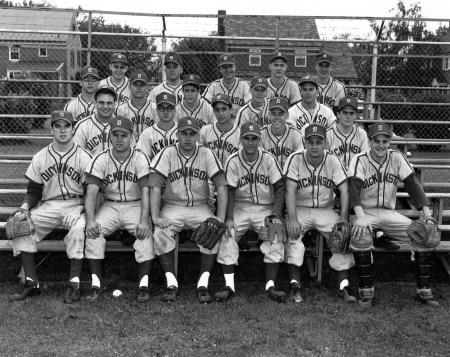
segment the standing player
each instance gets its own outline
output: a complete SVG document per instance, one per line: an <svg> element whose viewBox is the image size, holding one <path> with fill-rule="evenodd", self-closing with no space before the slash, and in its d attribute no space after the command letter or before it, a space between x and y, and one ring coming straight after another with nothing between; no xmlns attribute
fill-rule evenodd
<svg viewBox="0 0 450 357"><path fill-rule="evenodd" d="M178 141L177 137L176 124L174 120L176 100L175 96L172 94L163 92L156 95L156 102L158 117L158 122L145 130L140 137L136 147L151 159L164 148L177 142Z"/></svg>
<svg viewBox="0 0 450 357"><path fill-rule="evenodd" d="M222 76L222 79L218 79L212 82L207 86L203 95L206 100L211 103L213 97L218 94L226 94L231 100L233 106L232 109L232 117L235 118L238 111L242 107L249 101L251 100L250 88L248 83L236 77L236 62L234 58L231 54L221 54L218 63L219 70Z"/></svg>
<svg viewBox="0 0 450 357"><path fill-rule="evenodd" d="M212 123L216 121L213 111L209 103L204 99L200 95L201 78L197 75L191 74L183 77L182 91L183 95L183 100L179 102L176 107L176 114L178 118L189 116L197 119L201 128L204 125Z"/></svg>
<svg viewBox="0 0 450 357"><path fill-rule="evenodd" d="M228 201L226 222L227 226L227 231L220 243L217 261L222 265L225 282L225 288L214 295L218 301L226 301L235 294L234 269L238 262L239 253L238 242L243 235L250 229L258 231L263 227L266 216L275 215L280 223L284 208L285 186L281 170L274 157L259 147L261 134L259 125L254 122L247 122L241 128L242 149L230 156L226 163L225 168L228 190ZM264 259L266 270L266 291L269 297L275 301L282 303L285 299L285 293L275 288L279 267L283 261L285 248L283 242L264 241L259 248L264 255Z"/></svg>
<svg viewBox="0 0 450 357"><path fill-rule="evenodd" d="M287 62L287 58L280 52L276 52L270 57L269 67L271 75L268 79L268 91L267 98L278 97L283 97L289 99L289 105L292 106L299 102L302 98L297 84L293 80L286 77L285 74L288 67Z"/></svg>
<svg viewBox="0 0 450 357"><path fill-rule="evenodd" d="M326 128L319 124L312 124L305 129L305 149L294 153L289 157L284 167L283 172L286 179L286 192L287 224L288 232L293 239L286 249L288 268L291 284L299 284L300 274L299 268L303 263L305 248L302 242L302 238L308 230L313 229L323 235L328 242L333 226L339 222L348 222L348 216L349 198L347 176L344 168L337 158L326 150ZM349 270L354 264L352 255L332 253L329 263L331 268L337 271L338 283L338 294L347 302L356 302L356 298L348 292L349 280ZM339 215L333 210L334 190L336 186L341 196L341 210Z"/></svg>
<svg viewBox="0 0 450 357"><path fill-rule="evenodd" d="M271 98L269 102L269 117L271 124L268 125L262 128L261 135L261 144L264 149L272 153L275 157L280 167L283 167L286 160L293 152L303 149L303 138L299 130L285 123L289 115L288 111L289 105L287 98Z"/></svg>
<svg viewBox="0 0 450 357"><path fill-rule="evenodd" d="M128 69L128 65L127 58L124 54L120 53L114 53L111 58L111 61L109 65L109 69L111 70L111 76L108 77L100 81L100 86L107 86L112 87L115 91L117 95L117 101L119 105L127 101L131 96L129 84L129 79L125 75Z"/></svg>
<svg viewBox="0 0 450 357"><path fill-rule="evenodd" d="M316 68L318 85L319 103L326 105L336 114L340 99L346 96L345 85L339 81L335 79L330 76L333 60L332 56L324 52L317 55L316 60Z"/></svg>
<svg viewBox="0 0 450 357"><path fill-rule="evenodd" d="M371 306L374 297L373 274L372 270L373 258L371 251L373 247L372 231L379 228L389 236L400 241L410 241L406 232L411 220L395 211L397 185L399 181L403 182L414 204L424 217L431 217L428 201L421 185L411 165L401 152L389 149L393 130L389 124L381 122L369 126L370 150L357 155L352 159L349 170L350 176L350 206L356 215L350 218L354 226L351 242L359 276L359 290L361 298L360 303L364 307ZM417 287L416 291L418 299L425 304L432 306L439 306L438 302L434 300L429 280L431 272L430 261L432 248L425 247L412 240L411 247L415 261Z"/></svg>
<svg viewBox="0 0 450 357"><path fill-rule="evenodd" d="M164 68L166 75L166 80L161 83L151 90L149 94L149 99L154 102L156 101L156 96L160 93L164 92L168 93L172 93L176 98L178 104L182 99L182 83L181 76L183 72L181 57L177 54L173 52L168 52L164 58Z"/></svg>
<svg viewBox="0 0 450 357"><path fill-rule="evenodd" d="M97 69L92 67L87 66L82 68L80 72L80 85L82 90L80 94L72 99L65 105L64 110L71 112L74 118L75 122L77 122L86 117L94 113L95 106L95 102L94 95L98 87L100 78Z"/></svg>
<svg viewBox="0 0 450 357"><path fill-rule="evenodd" d="M136 260L139 265L139 288L137 298L138 302L147 302L150 298L148 284L152 261L154 257L150 223L148 178L150 170L150 163L147 157L139 151L131 147L131 139L133 132L133 124L129 118L117 116L111 121L111 135L112 147L102 152L93 158L86 173L87 188L85 205L86 213L86 258L92 275L92 282L90 292L86 298L88 302L95 302L100 297L102 261L105 255L105 238L115 231L121 228L125 229L136 238L133 245ZM102 191L105 201L95 215L98 191Z"/></svg>
<svg viewBox="0 0 450 357"><path fill-rule="evenodd" d="M159 258L167 280L167 289L162 297L162 301L175 301L178 294L178 284L174 264L175 236L184 229L195 229L209 217L214 217L213 213L207 204L209 196L209 180L213 181L217 194L217 219L224 221L227 203L227 193L226 182L222 166L210 148L197 144L198 134L200 128L196 119L185 117L179 120L177 126L179 143L164 148L152 161L151 166L152 171L149 182L151 189L150 193L151 213L155 226L154 239L154 249ZM201 259L200 276L197 286L197 294L200 303L210 303L212 299L208 291L209 278L215 259L219 243L211 251L200 246ZM161 199L161 190L164 185L165 189Z"/></svg>
<svg viewBox="0 0 450 357"><path fill-rule="evenodd" d="M235 122L238 127L241 127L244 123L251 122L257 122L261 127L270 123L268 116L268 107L267 90L268 86L267 79L260 76L256 76L252 78L250 85L250 92L252 96L252 99L240 109L236 116Z"/></svg>
<svg viewBox="0 0 450 357"><path fill-rule="evenodd" d="M317 95L318 85L316 79L309 75L301 78L299 84L302 98L300 102L289 109L289 118L288 122L302 132L303 132L307 126L313 123L321 124L327 128L329 128L335 124L336 118L331 109L324 105L317 102Z"/></svg>
<svg viewBox="0 0 450 357"><path fill-rule="evenodd" d="M64 298L64 303L71 303L80 299L80 275L81 275L85 236L84 231L86 222L82 200L84 189L84 173L89 164L91 158L89 154L72 140L73 130L73 117L70 112L62 111L52 112L51 123L51 129L53 136L53 142L41 150L34 156L26 173L28 180L27 195L25 201L20 208L24 210L31 210L31 217L35 225L35 235L13 238L12 243L14 256L20 255L26 279L23 289L10 297L10 301L16 301L40 294L40 290L36 270L34 257L37 250L36 243L41 241L55 228L67 229L68 233L64 239L67 255L70 261L70 268L69 285Z"/></svg>
<svg viewBox="0 0 450 357"><path fill-rule="evenodd" d="M126 117L133 121L134 129L133 135L136 141L138 140L142 132L147 128L151 126L158 120L156 112L156 107L155 103L147 99L147 89L149 80L147 74L142 70L137 70L132 72L130 79L130 88L131 98L127 102L123 103L117 108L116 113L117 115Z"/></svg>

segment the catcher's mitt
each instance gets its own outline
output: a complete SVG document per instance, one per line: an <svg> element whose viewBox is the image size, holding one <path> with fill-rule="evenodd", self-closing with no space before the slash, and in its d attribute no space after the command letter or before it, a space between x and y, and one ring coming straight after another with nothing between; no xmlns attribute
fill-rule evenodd
<svg viewBox="0 0 450 357"><path fill-rule="evenodd" d="M373 245L373 235L369 228L366 228L363 235L356 235L352 234L350 240L350 250L353 251L366 251L373 250L375 249Z"/></svg>
<svg viewBox="0 0 450 357"><path fill-rule="evenodd" d="M210 217L199 226L197 230L195 230L191 236L191 240L209 250L213 249L222 237L226 230L226 224L220 221L213 217Z"/></svg>
<svg viewBox="0 0 450 357"><path fill-rule="evenodd" d="M8 239L12 239L25 236L33 235L35 232L35 226L29 211L21 208L20 208L10 216L6 223L6 234Z"/></svg>
<svg viewBox="0 0 450 357"><path fill-rule="evenodd" d="M286 243L288 239L287 233L284 225L281 219L275 215L270 215L265 217L264 226L260 228L259 235L259 239L265 241L277 242Z"/></svg>
<svg viewBox="0 0 450 357"><path fill-rule="evenodd" d="M407 234L410 239L416 243L425 247L434 248L438 246L440 242L440 236L438 230L437 222L434 218L428 217L421 217L416 220L411 222L407 229Z"/></svg>
<svg viewBox="0 0 450 357"><path fill-rule="evenodd" d="M351 227L349 223L345 222L339 222L334 225L328 242L328 246L332 253L345 254L350 254L350 245Z"/></svg>

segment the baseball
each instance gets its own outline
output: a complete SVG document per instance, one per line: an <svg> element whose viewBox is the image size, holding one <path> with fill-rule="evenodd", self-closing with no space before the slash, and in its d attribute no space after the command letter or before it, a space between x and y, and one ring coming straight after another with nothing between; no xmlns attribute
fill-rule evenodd
<svg viewBox="0 0 450 357"><path fill-rule="evenodd" d="M112 294L114 298L115 296L116 298L121 296L122 295L122 291L118 289L117 289L115 290L114 290Z"/></svg>

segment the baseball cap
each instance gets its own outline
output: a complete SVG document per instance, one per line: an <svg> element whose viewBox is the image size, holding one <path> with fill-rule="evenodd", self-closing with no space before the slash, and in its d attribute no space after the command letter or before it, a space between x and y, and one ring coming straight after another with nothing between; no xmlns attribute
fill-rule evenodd
<svg viewBox="0 0 450 357"><path fill-rule="evenodd" d="M108 93L114 96L114 101L118 100L117 99L117 95L115 91L112 87L110 87L107 85L103 85L98 87L94 95L94 99L96 100L99 94L104 93Z"/></svg>
<svg viewBox="0 0 450 357"><path fill-rule="evenodd" d="M174 52L169 52L165 55L164 60L164 65L171 62L175 63L181 66L182 66L182 63L181 56L177 54Z"/></svg>
<svg viewBox="0 0 450 357"><path fill-rule="evenodd" d="M331 64L333 63L333 60L332 56L325 52L321 52L323 53L319 53L316 57L316 63L325 62L327 62Z"/></svg>
<svg viewBox="0 0 450 357"><path fill-rule="evenodd" d="M180 131L187 129L191 129L197 132L201 131L200 130L200 127L197 119L190 117L184 117L178 120L177 130Z"/></svg>
<svg viewBox="0 0 450 357"><path fill-rule="evenodd" d="M314 123L306 127L305 132L305 139L307 139L312 136L319 136L323 138L324 139L326 139L326 127L320 124Z"/></svg>
<svg viewBox="0 0 450 357"><path fill-rule="evenodd" d="M63 120L69 123L69 124L73 124L74 122L73 114L71 112L60 110L56 111L53 111L51 115L51 124L59 120Z"/></svg>
<svg viewBox="0 0 450 357"><path fill-rule="evenodd" d="M118 131L119 130L130 133L131 135L133 132L133 124L131 120L131 119L121 116L116 116L111 120L110 125L110 132Z"/></svg>
<svg viewBox="0 0 450 357"><path fill-rule="evenodd" d="M236 64L236 61L233 55L231 54L222 54L219 56L218 67L219 67L226 64Z"/></svg>
<svg viewBox="0 0 450 357"><path fill-rule="evenodd" d="M277 59L281 59L285 61L287 64L287 57L286 57L280 52L276 52L271 55L269 63L271 63Z"/></svg>
<svg viewBox="0 0 450 357"><path fill-rule="evenodd" d="M306 83L310 83L314 85L317 89L318 88L318 84L317 80L315 76L308 75L303 77L302 77L299 82L299 86L301 87L302 85Z"/></svg>
<svg viewBox="0 0 450 357"><path fill-rule="evenodd" d="M266 78L261 76L256 76L252 78L250 83L250 87L253 88L258 86L262 86L266 88L268 87L268 83Z"/></svg>
<svg viewBox="0 0 450 357"><path fill-rule="evenodd" d="M166 92L160 92L156 97L156 104L158 105L164 103L170 104L171 105L175 107L176 105L176 98L173 94Z"/></svg>
<svg viewBox="0 0 450 357"><path fill-rule="evenodd" d="M240 130L241 132L240 136L243 137L247 136L252 135L259 137L261 137L261 129L259 124L255 122L251 121L249 122L247 122L242 125Z"/></svg>
<svg viewBox="0 0 450 357"><path fill-rule="evenodd" d="M358 102L356 98L355 97L347 96L342 98L341 98L338 105L338 111L340 111L346 106L350 106L354 108L356 112L357 110L358 112Z"/></svg>
<svg viewBox="0 0 450 357"><path fill-rule="evenodd" d="M211 106L215 107L214 106L215 104L220 102L225 104L231 108L232 107L232 103L230 98L228 95L224 94L217 94L215 95L214 95L211 101Z"/></svg>
<svg viewBox="0 0 450 357"><path fill-rule="evenodd" d="M123 64L128 65L127 58L124 54L120 53L113 53L111 57L111 63L118 62L125 63Z"/></svg>
<svg viewBox="0 0 450 357"><path fill-rule="evenodd" d="M80 71L80 78L82 79L90 75L100 79L100 77L97 69L93 67L88 66L84 66Z"/></svg>
<svg viewBox="0 0 450 357"><path fill-rule="evenodd" d="M190 74L183 77L183 81L182 85L183 87L187 85L193 85L199 88L200 88L201 83L201 79L200 76L194 74Z"/></svg>
<svg viewBox="0 0 450 357"><path fill-rule="evenodd" d="M389 124L385 122L379 122L381 123L376 123L369 126L368 135L370 139L378 135L386 135L390 137L392 136L392 126Z"/></svg>
<svg viewBox="0 0 450 357"><path fill-rule="evenodd" d="M137 81L141 81L146 83L147 85L149 80L147 75L145 71L143 70L136 70L132 72L130 76L130 83L136 82Z"/></svg>
<svg viewBox="0 0 450 357"><path fill-rule="evenodd" d="M287 98L279 97L274 97L269 100L269 110L273 108L279 108L287 112L289 108L289 102Z"/></svg>

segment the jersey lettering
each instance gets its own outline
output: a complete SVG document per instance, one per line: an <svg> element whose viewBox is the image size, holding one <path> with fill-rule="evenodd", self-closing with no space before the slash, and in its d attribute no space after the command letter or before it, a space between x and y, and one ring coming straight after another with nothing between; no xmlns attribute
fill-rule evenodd
<svg viewBox="0 0 450 357"><path fill-rule="evenodd" d="M265 175L257 173L250 173L240 178L239 179L237 188L241 188L248 184L253 184L257 183L269 186L270 183L269 178L267 175Z"/></svg>
<svg viewBox="0 0 450 357"><path fill-rule="evenodd" d="M196 178L202 181L207 181L208 177L206 171L197 168L187 167L183 167L185 168L178 169L173 172L170 172L168 176L170 182L174 182L180 179L185 178L191 177L192 178Z"/></svg>
<svg viewBox="0 0 450 357"><path fill-rule="evenodd" d="M80 173L76 171L77 170L72 167L65 164L60 163L57 165L55 164L49 167L43 172L41 174L41 178L45 181L43 182L47 182L56 174L63 174L67 176L71 179L78 184L80 184L82 179Z"/></svg>
<svg viewBox="0 0 450 357"><path fill-rule="evenodd" d="M108 141L107 134L105 133L99 133L98 135L92 138L87 142L86 146L89 151L93 151L97 146Z"/></svg>
<svg viewBox="0 0 450 357"><path fill-rule="evenodd" d="M362 188L364 189L369 188L380 183L389 183L395 185L397 185L398 181L398 176L395 175L390 173L386 173L382 174L379 171L366 179L364 179Z"/></svg>
<svg viewBox="0 0 450 357"><path fill-rule="evenodd" d="M332 152L334 154L337 156L341 156L342 154L349 153L357 154L357 153L361 152L361 146L357 145L344 143L345 144L340 145L340 146L333 149Z"/></svg>
<svg viewBox="0 0 450 357"><path fill-rule="evenodd" d="M217 149L224 150L229 153L231 154L238 151L238 148L234 147L234 145L225 140L220 139L211 141L205 143L210 149L215 150Z"/></svg>
<svg viewBox="0 0 450 357"><path fill-rule="evenodd" d="M160 139L155 142L151 145L153 154L155 155L160 151L167 146L174 144L178 141L175 139L169 138L171 139Z"/></svg>
<svg viewBox="0 0 450 357"><path fill-rule="evenodd" d="M322 176L315 176L315 175L310 177L304 178L302 178L299 180L297 185L298 189L305 188L313 186L323 186L327 188L331 188L334 184L333 181L326 177Z"/></svg>
<svg viewBox="0 0 450 357"><path fill-rule="evenodd" d="M126 181L136 183L138 182L138 176L134 173L130 171L118 171L111 174L107 174L102 181L105 185L112 184L115 182L120 181Z"/></svg>
<svg viewBox="0 0 450 357"><path fill-rule="evenodd" d="M277 157L283 156L288 157L291 153L291 149L287 147L271 147L267 150Z"/></svg>

